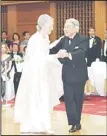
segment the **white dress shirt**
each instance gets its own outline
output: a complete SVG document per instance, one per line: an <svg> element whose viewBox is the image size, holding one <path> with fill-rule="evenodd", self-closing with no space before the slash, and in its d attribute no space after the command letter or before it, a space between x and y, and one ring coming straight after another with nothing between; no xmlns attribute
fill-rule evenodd
<svg viewBox="0 0 107 136"><path fill-rule="evenodd" d="M92 48L94 39L94 37L90 39L89 42L89 48Z"/></svg>

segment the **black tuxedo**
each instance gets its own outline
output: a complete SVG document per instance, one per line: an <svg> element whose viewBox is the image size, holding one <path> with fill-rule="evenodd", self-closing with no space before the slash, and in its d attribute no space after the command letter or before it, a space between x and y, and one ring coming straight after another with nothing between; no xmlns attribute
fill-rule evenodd
<svg viewBox="0 0 107 136"><path fill-rule="evenodd" d="M21 75L22 73L17 71L17 69L15 61L12 61L12 67L14 67L15 71L13 82L14 82L15 95L16 95L18 87L20 81ZM19 52L15 53L21 57L23 57L22 53ZM10 53L11 57L14 58L14 53L12 53L14 52Z"/></svg>
<svg viewBox="0 0 107 136"><path fill-rule="evenodd" d="M88 49L87 52L87 66L91 66L91 63L95 61L97 57L98 58L101 59L101 50L102 42L100 38L96 36L94 37L94 41L91 49L89 46L90 46L90 42L89 43ZM90 37L89 36L89 41L90 41Z"/></svg>
<svg viewBox="0 0 107 136"><path fill-rule="evenodd" d="M72 60L68 59L70 58L59 59L60 62L63 63L62 72L62 77L64 88L64 97L66 108L68 120L69 125L72 125L79 124L81 119L81 114L83 102L84 90L85 83L88 78L87 70L87 66L85 58L86 57L86 53L88 46L88 38L84 36L77 33L73 39L72 40L70 46L69 43L69 38L67 37L62 38L58 44L50 50L50 54L55 54L61 49L66 49L67 51L67 52L71 53L72 57Z"/></svg>
<svg viewBox="0 0 107 136"><path fill-rule="evenodd" d="M106 51L106 57L104 54L105 40L103 40L102 53L102 61L105 61L107 64L107 48Z"/></svg>
<svg viewBox="0 0 107 136"><path fill-rule="evenodd" d="M18 52L15 53L21 57L23 57L23 54L18 51ZM13 59L14 57L14 52L10 52L12 53L9 53Z"/></svg>

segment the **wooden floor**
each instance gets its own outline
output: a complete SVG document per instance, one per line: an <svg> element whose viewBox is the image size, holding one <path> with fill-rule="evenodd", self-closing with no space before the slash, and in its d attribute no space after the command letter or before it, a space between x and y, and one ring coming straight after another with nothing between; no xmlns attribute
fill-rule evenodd
<svg viewBox="0 0 107 136"><path fill-rule="evenodd" d="M54 111L52 115L52 125L53 129L56 133L56 135L105 135L106 133L106 116L91 115L85 114L82 115L82 129L80 131L73 133L69 133L68 131L70 127L71 126L68 126L67 122L66 113L61 111ZM16 124L13 120L13 114L14 108L12 107L2 107L2 135L20 135L19 126L19 124Z"/></svg>

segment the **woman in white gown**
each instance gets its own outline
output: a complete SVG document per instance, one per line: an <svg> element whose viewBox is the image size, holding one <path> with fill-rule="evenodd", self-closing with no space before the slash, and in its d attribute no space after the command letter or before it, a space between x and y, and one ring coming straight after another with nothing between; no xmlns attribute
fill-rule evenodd
<svg viewBox="0 0 107 136"><path fill-rule="evenodd" d="M59 99L63 94L63 89L61 77L61 72L62 67L58 60L57 59L57 55L49 55L50 42L48 37L51 32L53 28L53 18L46 14L43 14L38 18L37 31L35 34L33 34L29 40L26 52L22 75L19 85L16 98L14 110L14 117L15 121L20 123L20 131L23 132L43 132L52 133L51 122L51 112L54 106L58 104L59 104Z"/></svg>

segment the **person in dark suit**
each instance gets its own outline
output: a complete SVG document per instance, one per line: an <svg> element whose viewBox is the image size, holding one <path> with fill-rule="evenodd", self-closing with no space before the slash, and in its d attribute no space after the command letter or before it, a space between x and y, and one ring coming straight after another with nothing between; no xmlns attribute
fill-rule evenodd
<svg viewBox="0 0 107 136"><path fill-rule="evenodd" d="M102 53L102 61L105 61L107 64L107 30L106 28L105 35L105 40L103 40Z"/></svg>
<svg viewBox="0 0 107 136"><path fill-rule="evenodd" d="M8 33L6 31L2 31L2 37L1 41L2 43L6 43L6 45L7 43L9 50L12 43L9 39L8 41Z"/></svg>
<svg viewBox="0 0 107 136"><path fill-rule="evenodd" d="M15 96L16 95L18 87L20 80L22 72L19 72L17 69L16 63L14 59L13 61L12 62L12 67L10 68L14 67L14 71L15 71L13 82L14 82ZM23 54L19 52L19 45L17 43L13 43L12 46L12 52L10 54L13 60L14 58L14 55L17 55L21 57L22 58L23 58Z"/></svg>
<svg viewBox="0 0 107 136"><path fill-rule="evenodd" d="M68 124L72 126L69 132L74 132L81 129L81 125L80 120L81 122L81 116L82 108L84 97L84 90L85 84L88 78L87 70L87 66L86 61L85 59L88 46L88 37L84 36L79 33L79 24L78 20L71 18L72 19L67 19L64 26L64 31L65 35L56 46L51 49L50 50L50 54L57 54L60 62L63 64L62 71L62 76L64 91L64 98L66 109L67 116L68 120Z"/></svg>
<svg viewBox="0 0 107 136"><path fill-rule="evenodd" d="M92 62L96 61L97 57L100 61L101 57L101 50L102 42L100 37L99 39L99 37L95 35L95 29L91 27L89 30L89 44L87 54L87 66L90 67L92 63Z"/></svg>

